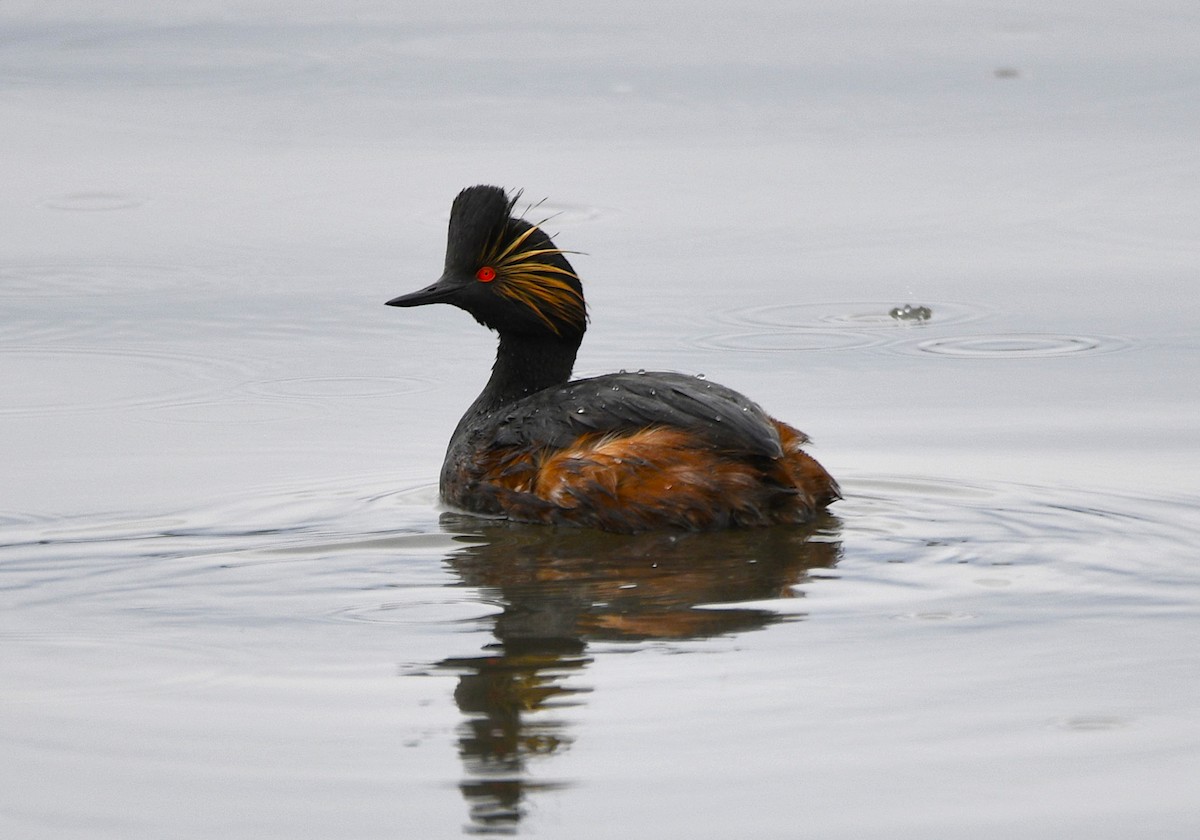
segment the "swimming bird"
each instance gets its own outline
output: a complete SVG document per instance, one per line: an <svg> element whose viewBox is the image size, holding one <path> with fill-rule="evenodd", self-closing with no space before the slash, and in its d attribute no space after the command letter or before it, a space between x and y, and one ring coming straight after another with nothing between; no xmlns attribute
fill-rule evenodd
<svg viewBox="0 0 1200 840"><path fill-rule="evenodd" d="M570 376L589 319L580 280L565 254L539 225L530 223L514 212L520 194L481 184L461 190L452 205L443 275L429 287L387 301L387 305L405 308L443 302L461 308L500 337L490 380L462 417L450 439L440 477L442 501L463 511L532 523L571 524L627 533L664 529L701 530L805 522L841 496L836 481L803 448L809 437L765 413L758 405L733 390L702 378L671 372L622 372L571 381Z"/></svg>

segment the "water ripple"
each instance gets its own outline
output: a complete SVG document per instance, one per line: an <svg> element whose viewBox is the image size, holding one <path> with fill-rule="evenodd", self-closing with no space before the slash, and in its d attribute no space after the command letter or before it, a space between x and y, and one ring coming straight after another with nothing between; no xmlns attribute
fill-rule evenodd
<svg viewBox="0 0 1200 840"><path fill-rule="evenodd" d="M77 212L79 211L88 212L122 210L136 208L144 204L144 199L129 194L106 192L76 192L49 197L40 202L40 206L48 209Z"/></svg>
<svg viewBox="0 0 1200 840"><path fill-rule="evenodd" d="M1127 349L1131 344L1128 340L1111 336L1021 333L998 333L991 334L952 336L895 344L894 349L900 352L914 352L969 359L1041 359L1078 354L1108 353Z"/></svg>
<svg viewBox="0 0 1200 840"><path fill-rule="evenodd" d="M198 269L184 266L147 264L108 265L36 264L0 267L0 298L20 299L37 298L67 298L85 300L101 295L123 294L170 289L195 289L201 285L210 285L221 279Z"/></svg>
<svg viewBox="0 0 1200 840"><path fill-rule="evenodd" d="M922 581L913 564L927 569L963 567L972 587L1003 588L1035 580L1049 589L1068 588L1077 599L1087 594L1110 606L1121 598L1144 596L1146 603L1179 604L1187 585L1200 583L1190 563L1181 562L1200 538L1200 502L1186 498L1156 498L1017 484L980 484L934 479L872 477L844 482L846 498L837 511L848 524L847 542L856 547L859 558L874 558L873 571L911 586ZM897 564L905 567L904 573L879 571ZM1158 547L1152 554L1141 550L1150 543Z"/></svg>
<svg viewBox="0 0 1200 840"><path fill-rule="evenodd" d="M988 314L984 309L960 303L920 301L917 305L929 309L929 317L918 321L908 321L893 316L892 311L905 305L905 300L880 300L876 301L845 301L802 303L786 303L733 310L725 318L731 322L756 326L785 327L793 329L823 329L842 328L856 330L893 330L907 326L956 324L979 319Z"/></svg>
<svg viewBox="0 0 1200 840"><path fill-rule="evenodd" d="M229 678L230 651L198 643L195 639L175 641L140 636L123 638L109 634L102 636L57 631L0 633L5 644L19 644L25 655L21 662L30 673L18 674L0 689L0 696L8 703L30 703L67 700L95 700L103 698L156 695L194 691L203 686L216 684ZM74 676L98 660L104 660L107 680L82 683ZM55 669L46 668L45 663L54 663ZM187 661L187 667L180 667L180 661Z"/></svg>
<svg viewBox="0 0 1200 840"><path fill-rule="evenodd" d="M872 346L882 342L877 336L850 331L806 329L790 331L768 331L715 334L696 338L693 344L711 349L756 352L842 350Z"/></svg>
<svg viewBox="0 0 1200 840"><path fill-rule="evenodd" d="M196 398L218 387L220 380L230 378L241 371L237 364L207 356L157 350L137 350L106 347L71 347L67 348L13 347L4 350L6 375L27 385L0 407L0 415L26 415L83 413L133 407L153 407L177 404Z"/></svg>
<svg viewBox="0 0 1200 840"><path fill-rule="evenodd" d="M143 418L157 422L191 425L272 423L291 418L326 414L345 411L345 399L356 400L361 407L369 407L374 399L379 401L379 407L388 410L394 409L396 397L414 394L433 389L433 380L417 377L353 376L349 377L296 377L250 381L222 393L215 398L177 400L153 407Z"/></svg>
<svg viewBox="0 0 1200 840"><path fill-rule="evenodd" d="M255 381L245 387L252 392L268 396L288 398L355 398L392 397L417 393L433 389L433 380L417 377L360 376L342 376L338 377L298 377Z"/></svg>

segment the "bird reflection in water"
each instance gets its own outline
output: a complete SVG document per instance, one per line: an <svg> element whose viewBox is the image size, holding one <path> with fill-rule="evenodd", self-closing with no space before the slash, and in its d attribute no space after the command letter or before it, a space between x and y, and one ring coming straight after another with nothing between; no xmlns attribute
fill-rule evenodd
<svg viewBox="0 0 1200 840"><path fill-rule="evenodd" d="M579 679L590 662L588 644L700 639L760 629L784 618L772 610L733 606L700 610L699 605L719 605L797 597L794 586L807 580L809 569L832 567L840 557L839 520L827 512L810 525L709 533L653 533L630 536L580 529L555 529L443 514L442 527L468 543L446 559L462 586L479 590L480 599L502 607L493 627L495 639L479 657L445 659L435 667L460 675L454 699L466 718L457 741L466 774L460 787L470 809L469 833L511 834L517 831L527 794L565 784L530 776L530 764L567 748L574 739L559 711L580 702L589 690Z"/></svg>

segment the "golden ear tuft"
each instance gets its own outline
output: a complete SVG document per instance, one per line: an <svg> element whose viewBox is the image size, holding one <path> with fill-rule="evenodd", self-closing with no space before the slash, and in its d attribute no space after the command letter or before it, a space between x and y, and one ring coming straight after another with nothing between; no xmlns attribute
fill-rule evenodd
<svg viewBox="0 0 1200 840"><path fill-rule="evenodd" d="M564 268L546 260L548 256L570 253L554 247L548 236L536 226L530 224L526 229L507 239L502 235L488 245L480 260L483 267L494 269L497 291L504 296L529 308L557 335L561 335L564 323L582 330L586 322L586 306L578 288L579 278L563 259ZM512 232L507 226L505 233Z"/></svg>

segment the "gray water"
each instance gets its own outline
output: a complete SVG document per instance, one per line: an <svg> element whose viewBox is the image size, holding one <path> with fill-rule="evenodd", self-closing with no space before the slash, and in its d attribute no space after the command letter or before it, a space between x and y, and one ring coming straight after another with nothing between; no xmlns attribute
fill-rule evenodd
<svg viewBox="0 0 1200 840"><path fill-rule="evenodd" d="M0 5L0 455L0 835L17 838L455 837L469 832L566 837L1195 837L1200 831L1200 484L1200 301L1199 14L1192 4L798 4L452 4L273 2L198 7L135 1L104 9L83 2ZM442 307L400 312L381 304L439 275L449 202L460 187L482 181L520 189L583 275L593 318L576 371L682 369L737 388L815 438L814 454L842 481L847 497L810 528L720 534L619 536L480 521L441 510L434 487L447 434L487 377L494 339L463 313Z"/></svg>

